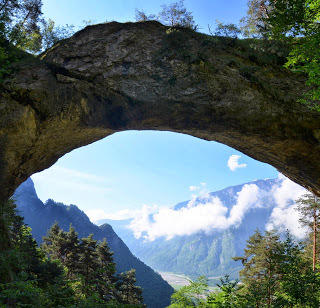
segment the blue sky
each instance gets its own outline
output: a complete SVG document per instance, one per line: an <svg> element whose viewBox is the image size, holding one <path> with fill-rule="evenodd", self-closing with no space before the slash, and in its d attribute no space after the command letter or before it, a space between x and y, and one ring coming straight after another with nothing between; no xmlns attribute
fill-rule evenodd
<svg viewBox="0 0 320 308"><path fill-rule="evenodd" d="M72 203L77 205L91 216L101 216L123 210L135 210L140 208L144 205L172 206L178 202L190 199L192 193L192 186L204 187L209 191L214 191L229 186L251 181L260 178L273 178L277 176L277 171L271 166L258 162L231 148L215 142L209 142L185 135L166 132L156 132L148 131L142 132L130 131L115 134L95 143L75 150L64 156L53 167L32 176L38 195L44 201L50 198L68 204ZM46 17L55 20L57 24L73 24L77 26L81 24L83 20L90 20L96 23L113 20L122 21L134 21L135 8L142 9L147 13L157 13L161 8L161 4L168 4L172 1L112 0L43 0L43 10ZM208 23L213 25L215 20L237 23L246 13L246 1L240 0L225 1L205 0L186 0L185 4L188 10L192 11L196 22L200 27L200 31L206 32ZM228 161L233 154L233 166L240 164L241 168L236 168L233 172L228 165Z"/></svg>
<svg viewBox="0 0 320 308"><path fill-rule="evenodd" d="M75 150L62 157L53 167L33 176L39 197L43 200L50 198L67 203L77 204L82 210L102 209L106 213L114 213L120 210L127 209L133 210L145 205L169 206L181 201L188 200L193 192L191 186L199 186L205 182L207 191L214 191L229 186L248 182L260 178L273 178L277 176L277 172L273 167L259 162L229 147L219 143L206 141L186 135L169 132L145 131L128 131L114 134L102 140ZM240 156L238 163L247 165L231 171L228 162L232 155Z"/></svg>
<svg viewBox="0 0 320 308"><path fill-rule="evenodd" d="M135 9L143 10L148 14L157 14L161 9L161 5L176 2L167 0L43 0L43 10L45 17L53 19L56 23L61 25L68 24L72 24L76 26L82 25L82 21L90 19L93 23L97 23L114 20L119 22L134 21L135 17ZM197 24L199 24L201 32L207 32L208 25L214 25L216 19L225 23L237 23L246 14L247 6L247 0L230 0L226 1L220 0L185 0L184 3L186 8L193 13L194 18Z"/></svg>

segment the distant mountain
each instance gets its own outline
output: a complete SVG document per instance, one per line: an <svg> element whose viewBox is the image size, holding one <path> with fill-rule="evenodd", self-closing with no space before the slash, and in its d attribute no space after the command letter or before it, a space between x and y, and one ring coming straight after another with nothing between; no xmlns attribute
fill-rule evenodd
<svg viewBox="0 0 320 308"><path fill-rule="evenodd" d="M170 297L173 292L173 288L148 266L133 255L125 244L117 235L109 224L104 224L98 227L91 222L84 212L74 205L67 206L61 203L58 203L52 200L48 200L45 204L38 198L31 178L19 186L14 195L19 213L24 217L24 221L32 228L32 233L37 242L41 244L42 238L53 223L58 222L60 227L65 230L69 230L70 223L79 234L79 237L85 237L92 233L97 241L106 238L111 249L114 253L114 257L117 267L117 272L121 272L129 270L132 268L136 269L137 285L141 286L143 290L143 296L145 304L149 307L160 308L170 305Z"/></svg>
<svg viewBox="0 0 320 308"><path fill-rule="evenodd" d="M252 182L246 184L255 184L262 193L257 201L259 206L253 207L247 211L239 225L235 225L223 230L214 230L210 233L201 231L190 235L176 236L168 240L163 237L158 238L151 242L143 239L136 239L128 226L132 220L101 220L96 223L109 223L128 246L132 252L147 264L158 271L162 271L188 275L193 278L202 275L213 278L221 275L228 274L235 278L242 266L240 262L233 261L232 257L242 255L248 239L258 227L263 232L268 221L273 208L275 204L272 194L273 187L281 182L279 179L269 179L267 180L259 180ZM218 197L221 201L223 205L227 207L230 213L231 208L237 201L238 194L243 188L245 184L232 187L208 194L212 197ZM184 201L172 207L177 211L188 206L189 201ZM195 200L193 207L206 201L200 198Z"/></svg>

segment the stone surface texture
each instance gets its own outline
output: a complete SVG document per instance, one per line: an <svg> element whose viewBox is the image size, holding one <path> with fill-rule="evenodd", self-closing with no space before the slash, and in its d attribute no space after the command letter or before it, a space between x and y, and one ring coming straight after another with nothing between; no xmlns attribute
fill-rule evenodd
<svg viewBox="0 0 320 308"><path fill-rule="evenodd" d="M303 77L289 72L282 67L283 51L256 41L212 37L184 29L171 29L156 22L132 23L124 24L114 22L87 27L69 38L60 42L37 58L26 55L15 67L15 71L0 87L0 199L6 198L12 194L17 186L34 173L49 167L67 152L123 130L165 130L187 134L207 140L214 140L230 146L256 159L271 165L296 182L320 195L320 114L310 110L296 101L305 90Z"/></svg>

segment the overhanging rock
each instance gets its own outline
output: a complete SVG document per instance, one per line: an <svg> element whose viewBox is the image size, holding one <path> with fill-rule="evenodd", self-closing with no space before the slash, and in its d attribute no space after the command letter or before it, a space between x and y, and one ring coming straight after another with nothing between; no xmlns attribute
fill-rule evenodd
<svg viewBox="0 0 320 308"><path fill-rule="evenodd" d="M170 29L156 22L134 23L119 23L113 22L88 27L66 40L60 42L37 59L31 59L27 55L16 67L16 72L1 85L0 102L0 199L4 199L11 195L17 186L31 175L50 166L60 157L71 150L103 138L115 132L126 130L165 130L187 134L207 140L214 140L228 145L256 159L271 165L296 182L320 195L320 114L309 110L295 101L305 90L303 77L293 74L282 68L284 57L282 47L257 41L210 37L184 29Z"/></svg>

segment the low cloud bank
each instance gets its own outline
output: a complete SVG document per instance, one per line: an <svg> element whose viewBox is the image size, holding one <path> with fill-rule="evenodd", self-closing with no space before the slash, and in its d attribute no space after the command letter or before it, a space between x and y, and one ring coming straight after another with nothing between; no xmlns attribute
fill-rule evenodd
<svg viewBox="0 0 320 308"><path fill-rule="evenodd" d="M135 237L139 238L142 237L148 240L152 241L159 237L165 237L169 240L175 236L188 235L201 231L209 233L213 230L222 230L234 225L239 225L247 211L257 205L259 194L259 188L254 184L246 184L237 195L237 200L229 212L219 198L210 196L209 194L202 192L200 196L194 196L189 202L186 207L176 210L169 208L159 208L155 214L153 209L145 205L140 213L131 223L129 228L133 230Z"/></svg>
<svg viewBox="0 0 320 308"><path fill-rule="evenodd" d="M105 210L101 209L90 209L85 211L91 222L95 223L102 219L119 220L124 220L131 219L138 215L142 211L138 210L134 210L126 209L113 213L107 213Z"/></svg>
<svg viewBox="0 0 320 308"><path fill-rule="evenodd" d="M281 180L281 185L273 187L273 195L276 205L273 209L266 227L267 230L276 229L282 231L288 230L291 234L300 239L304 237L306 233L306 229L302 227L299 221L299 213L297 210L297 206L294 201L298 199L303 195L307 193L307 190L295 183L290 180L282 175L278 175Z"/></svg>
<svg viewBox="0 0 320 308"><path fill-rule="evenodd" d="M175 236L190 235L201 231L209 233L215 230L223 230L233 226L239 226L243 219L250 209L255 208L272 206L273 210L265 227L269 230L274 228L283 231L287 229L298 238L304 238L306 230L300 226L299 219L299 214L296 210L296 204L293 202L307 192L305 189L286 178L282 175L279 175L279 181L268 191L260 189L256 184L247 184L242 187L241 191L237 193L235 203L228 209L218 197L213 197L204 190L204 184L198 195L193 195L191 199L186 206L176 210L168 207L150 207L146 205L139 211L128 227L132 230L136 238L143 238L146 240L152 241L160 237L164 237L169 240ZM201 188L193 186L189 189L193 192Z"/></svg>

